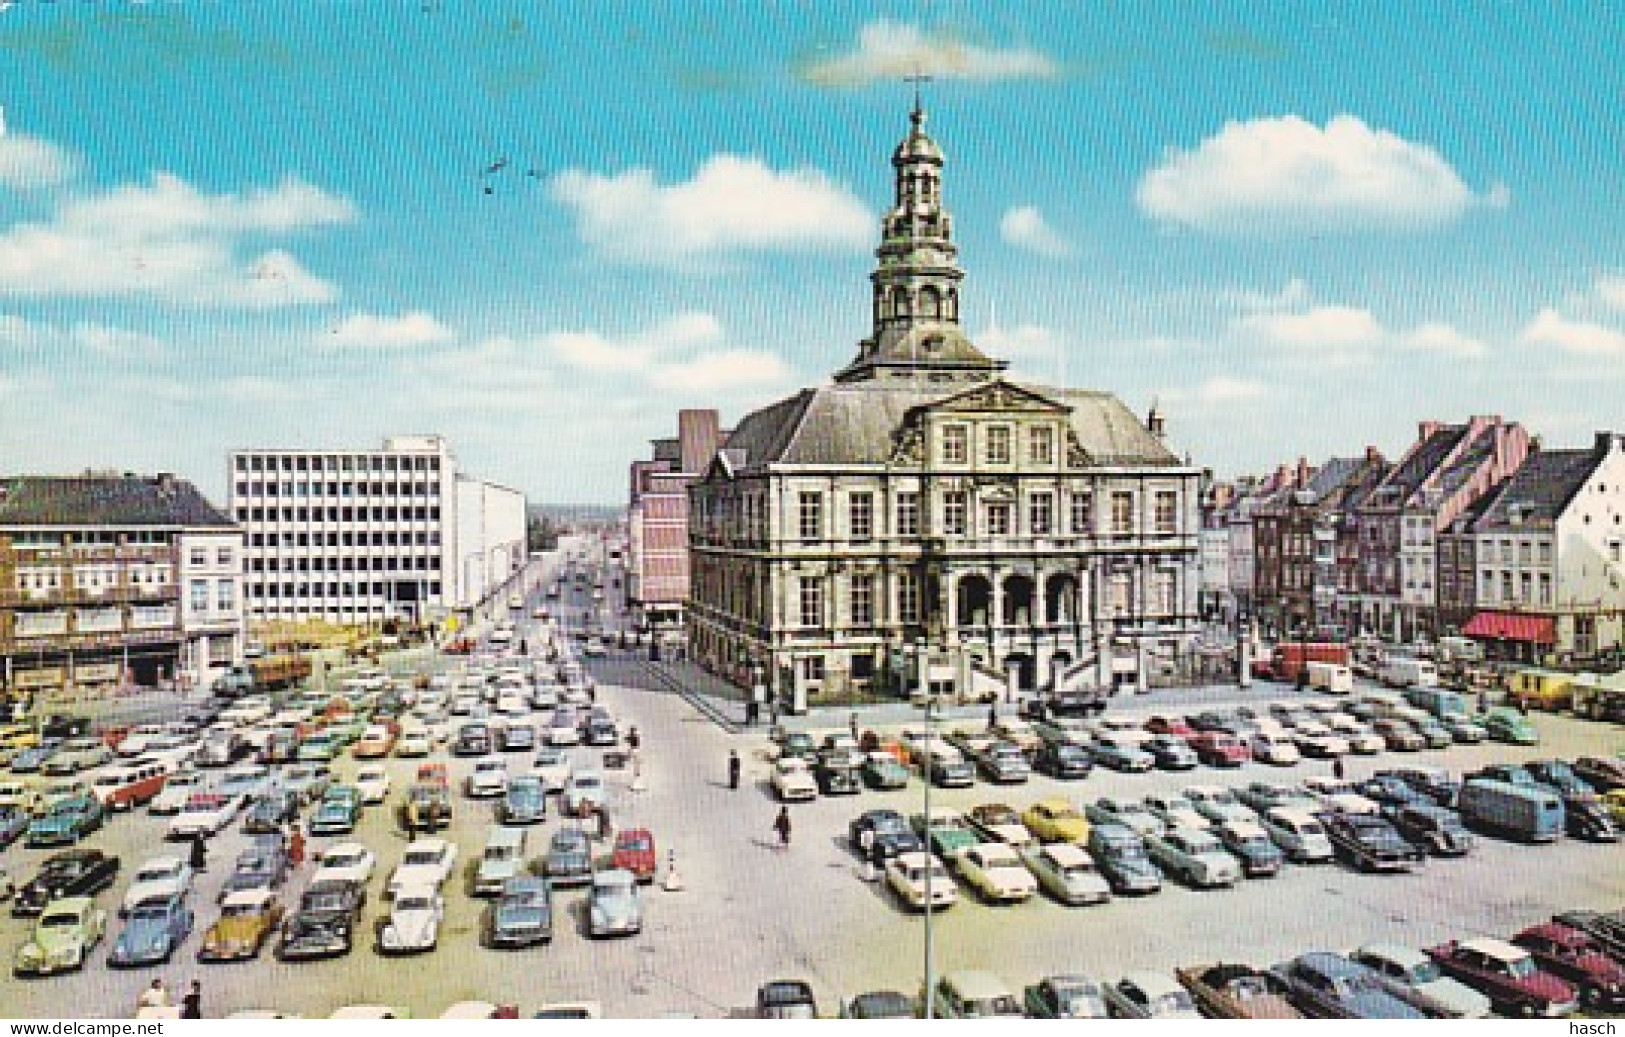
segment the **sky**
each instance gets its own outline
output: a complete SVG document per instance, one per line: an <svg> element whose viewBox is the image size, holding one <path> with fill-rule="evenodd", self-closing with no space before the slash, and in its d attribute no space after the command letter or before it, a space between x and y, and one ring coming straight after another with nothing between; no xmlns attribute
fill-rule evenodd
<svg viewBox="0 0 1625 1037"><path fill-rule="evenodd" d="M1523 422L1550 447L1589 444L1593 430L1620 430L1625 368L1625 21L1617 4L1243 2L1162 4L765 2L626 4L492 0L12 0L0 15L0 472L176 471L223 504L228 451L270 446L370 449L390 434L441 433L469 473L522 489L535 502L624 503L628 464L674 430L679 407L716 407L724 424L844 367L869 329L869 271L891 185L890 152L907 130L917 70L930 132L947 154L943 192L962 252L964 325L1018 379L1112 390L1139 414L1161 407L1175 448L1224 477L1376 447L1396 458L1424 420L1495 414Z"/></svg>

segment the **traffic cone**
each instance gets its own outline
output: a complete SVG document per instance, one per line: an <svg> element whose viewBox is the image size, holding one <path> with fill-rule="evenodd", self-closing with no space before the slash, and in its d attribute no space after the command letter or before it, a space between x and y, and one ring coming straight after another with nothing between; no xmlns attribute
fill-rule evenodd
<svg viewBox="0 0 1625 1037"><path fill-rule="evenodd" d="M677 892L684 890L684 885L676 867L674 851L669 851L666 876L663 882L663 888L668 892Z"/></svg>

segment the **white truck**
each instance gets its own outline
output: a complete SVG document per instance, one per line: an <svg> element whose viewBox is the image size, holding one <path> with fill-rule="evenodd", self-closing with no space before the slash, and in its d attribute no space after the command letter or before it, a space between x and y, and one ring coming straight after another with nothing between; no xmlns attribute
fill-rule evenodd
<svg viewBox="0 0 1625 1037"><path fill-rule="evenodd" d="M1412 687L1436 687L1439 683L1437 670L1432 661L1411 656L1397 655L1389 655L1382 663L1378 671L1378 676L1381 682L1390 687L1402 689Z"/></svg>
<svg viewBox="0 0 1625 1037"><path fill-rule="evenodd" d="M1309 661L1305 664L1309 686L1313 689L1333 694L1350 694L1354 688L1354 677L1352 669L1347 665L1331 662Z"/></svg>

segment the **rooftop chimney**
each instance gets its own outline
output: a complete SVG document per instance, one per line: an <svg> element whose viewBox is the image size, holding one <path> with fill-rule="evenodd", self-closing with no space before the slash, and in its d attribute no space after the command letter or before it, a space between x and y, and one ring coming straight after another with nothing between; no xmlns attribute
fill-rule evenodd
<svg viewBox="0 0 1625 1037"><path fill-rule="evenodd" d="M1296 474L1296 485L1300 488L1306 488L1311 478L1312 471L1305 458L1301 456L1298 460Z"/></svg>
<svg viewBox="0 0 1625 1037"><path fill-rule="evenodd" d="M1429 438L1440 429L1442 423L1431 420L1424 420L1419 423L1419 440L1425 440Z"/></svg>
<svg viewBox="0 0 1625 1037"><path fill-rule="evenodd" d="M683 409L678 414L678 426L679 454L682 472L701 473L715 454L720 444L720 428L718 412L713 409Z"/></svg>
<svg viewBox="0 0 1625 1037"><path fill-rule="evenodd" d="M1149 432L1160 440L1165 438L1165 419L1157 403L1154 401L1147 417L1147 427Z"/></svg>

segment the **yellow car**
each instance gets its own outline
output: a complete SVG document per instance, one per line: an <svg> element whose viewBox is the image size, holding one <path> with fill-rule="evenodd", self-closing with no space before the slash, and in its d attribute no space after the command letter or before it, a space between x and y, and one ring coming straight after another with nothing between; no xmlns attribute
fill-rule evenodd
<svg viewBox="0 0 1625 1037"><path fill-rule="evenodd" d="M1021 816L1022 821L1037 838L1044 842L1059 842L1086 843L1090 833L1090 824L1072 803L1062 798L1053 798L1039 801L1027 809Z"/></svg>
<svg viewBox="0 0 1625 1037"><path fill-rule="evenodd" d="M1601 798L1604 807L1612 821L1617 825L1625 825L1625 788L1617 788L1603 794Z"/></svg>
<svg viewBox="0 0 1625 1037"><path fill-rule="evenodd" d="M200 961L226 961L256 958L269 937L277 931L285 913L275 894L263 887L231 893L223 901L220 918L206 931L198 957Z"/></svg>

